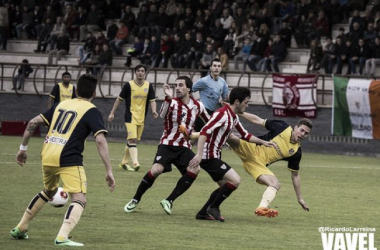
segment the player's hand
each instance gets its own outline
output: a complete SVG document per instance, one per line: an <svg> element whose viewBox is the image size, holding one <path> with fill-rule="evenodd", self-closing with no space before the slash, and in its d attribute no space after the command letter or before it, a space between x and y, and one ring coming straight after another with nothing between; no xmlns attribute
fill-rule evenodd
<svg viewBox="0 0 380 250"><path fill-rule="evenodd" d="M110 172L106 174L106 175L105 181L106 180L108 187L109 185L110 192L113 192L115 187L115 180L112 172Z"/></svg>
<svg viewBox="0 0 380 250"><path fill-rule="evenodd" d="M27 151L19 150L16 156L16 162L21 166L23 166L26 161L27 157Z"/></svg>
<svg viewBox="0 0 380 250"><path fill-rule="evenodd" d="M108 118L108 121L111 122L114 120L114 114L110 114Z"/></svg>
<svg viewBox="0 0 380 250"><path fill-rule="evenodd" d="M194 168L198 166L202 158L200 155L196 154L193 159L189 162L189 168Z"/></svg>
<svg viewBox="0 0 380 250"><path fill-rule="evenodd" d="M267 147L271 147L276 145L273 143L273 142L263 141L263 145Z"/></svg>
<svg viewBox="0 0 380 250"><path fill-rule="evenodd" d="M158 118L158 114L155 110L153 113L152 111L152 115L154 119Z"/></svg>
<svg viewBox="0 0 380 250"><path fill-rule="evenodd" d="M309 208L305 201L302 199L301 199L298 201L299 203L305 211L309 211Z"/></svg>
<svg viewBox="0 0 380 250"><path fill-rule="evenodd" d="M173 90L171 89L169 84L166 83L163 85L164 93L169 99L172 99L173 95Z"/></svg>

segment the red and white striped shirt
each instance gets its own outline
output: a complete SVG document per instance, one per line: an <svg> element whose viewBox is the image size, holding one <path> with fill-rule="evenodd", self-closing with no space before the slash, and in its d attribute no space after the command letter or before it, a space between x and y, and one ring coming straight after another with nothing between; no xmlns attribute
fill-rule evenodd
<svg viewBox="0 0 380 250"><path fill-rule="evenodd" d="M191 145L189 141L185 140L184 136L178 130L180 124L185 125L188 130L193 130L195 121L198 115L206 122L210 119L210 117L202 103L191 97L188 104L184 104L179 98L173 98L171 99L165 98L165 101L162 105L160 111L160 115L164 120L164 131L159 144L177 146L181 146L191 148Z"/></svg>
<svg viewBox="0 0 380 250"><path fill-rule="evenodd" d="M220 158L220 154L223 146L231 133L234 127L240 135L242 139L248 141L252 136L242 125L239 120L239 118L232 110L229 105L225 105L225 106L221 108L214 112L211 118L207 124L201 129L200 135L203 135L207 137L203 152L202 159Z"/></svg>

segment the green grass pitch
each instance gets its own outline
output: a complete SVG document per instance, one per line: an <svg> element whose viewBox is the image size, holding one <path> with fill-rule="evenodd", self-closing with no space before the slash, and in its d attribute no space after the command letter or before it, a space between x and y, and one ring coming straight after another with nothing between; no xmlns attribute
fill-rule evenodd
<svg viewBox="0 0 380 250"><path fill-rule="evenodd" d="M375 246L380 250L380 159L372 158L311 154L305 152L301 164L302 195L310 208L309 212L303 211L296 199L289 172L284 161L273 164L271 168L280 180L282 187L272 205L280 212L279 217L270 219L254 216L254 210L260 200L264 187L257 184L243 169L239 158L232 151L224 150L223 159L233 167L242 178L240 186L221 206L222 215L227 219L225 223L195 220L195 214L204 203L216 186L206 172L202 171L192 187L174 203L172 216L166 215L159 203L163 199L171 192L181 174L176 169L159 177L152 188L145 194L135 213L128 214L123 211L124 205L132 198L141 179L151 166L158 145L139 145L139 157L142 167L139 172L128 172L117 167L123 154L124 144L119 142L110 142L109 147L116 180L116 189L111 195L104 180L105 172L93 141L87 141L85 153L85 168L88 179L88 202L87 207L78 225L72 233L73 239L85 243L85 249L166 249L269 249L304 250L323 249L318 227L365 227L376 228L375 237ZM29 227L29 240L21 241L12 240L8 232L18 223L26 207L34 195L42 189L40 158L42 138L32 138L29 145L27 166L20 167L14 161L21 139L20 137L1 137L0 139L0 172L1 176L0 189L0 249L57 249L53 243L62 222L67 205L63 208L57 208L47 205L31 223Z"/></svg>

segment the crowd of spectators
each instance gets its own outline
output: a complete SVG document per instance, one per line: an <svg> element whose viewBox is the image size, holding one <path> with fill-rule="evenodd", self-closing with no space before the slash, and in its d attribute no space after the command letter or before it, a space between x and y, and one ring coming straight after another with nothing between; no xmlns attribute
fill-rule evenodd
<svg viewBox="0 0 380 250"><path fill-rule="evenodd" d="M380 60L380 49L375 37L379 36L380 22L380 0L375 0L373 8L362 18L359 11L363 11L368 1L358 0L180 0L148 0L144 1L112 0L19 0L7 1L1 0L0 5L0 32L2 48L6 49L7 38L28 39L38 39L38 46L34 52L49 52L50 58L54 55L59 57L68 53L70 41L84 42L80 50L79 64L112 65L112 56L109 51L115 56L125 55L125 65L130 67L133 56L148 66L166 68L170 65L175 68L208 69L212 58L217 57L222 59L224 69L228 69L228 59L234 60L234 70L239 70L239 65L243 65L243 70L262 71L279 71L278 63L285 59L293 36L298 47L311 49L311 55L307 71L325 69L325 73L332 73L335 65L337 74L342 73L342 64L347 63L349 74L374 74L373 69ZM349 30L340 32L339 37L331 37L332 26L337 23L347 22L351 16ZM127 48L121 46L131 41L130 36L134 37L133 47ZM327 38L327 43L322 49L321 38ZM108 49L105 57L103 48ZM138 9L135 15L133 8ZM62 37L67 38L63 43ZM359 66L358 72L355 65Z"/></svg>

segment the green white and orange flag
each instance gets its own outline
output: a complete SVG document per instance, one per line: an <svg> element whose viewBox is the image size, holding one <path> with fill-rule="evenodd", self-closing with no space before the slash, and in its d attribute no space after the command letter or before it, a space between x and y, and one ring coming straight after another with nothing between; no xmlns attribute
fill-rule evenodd
<svg viewBox="0 0 380 250"><path fill-rule="evenodd" d="M332 131L332 135L350 136L358 138L371 139L380 139L380 80L354 79L348 79L334 76L334 96L333 94Z"/></svg>

